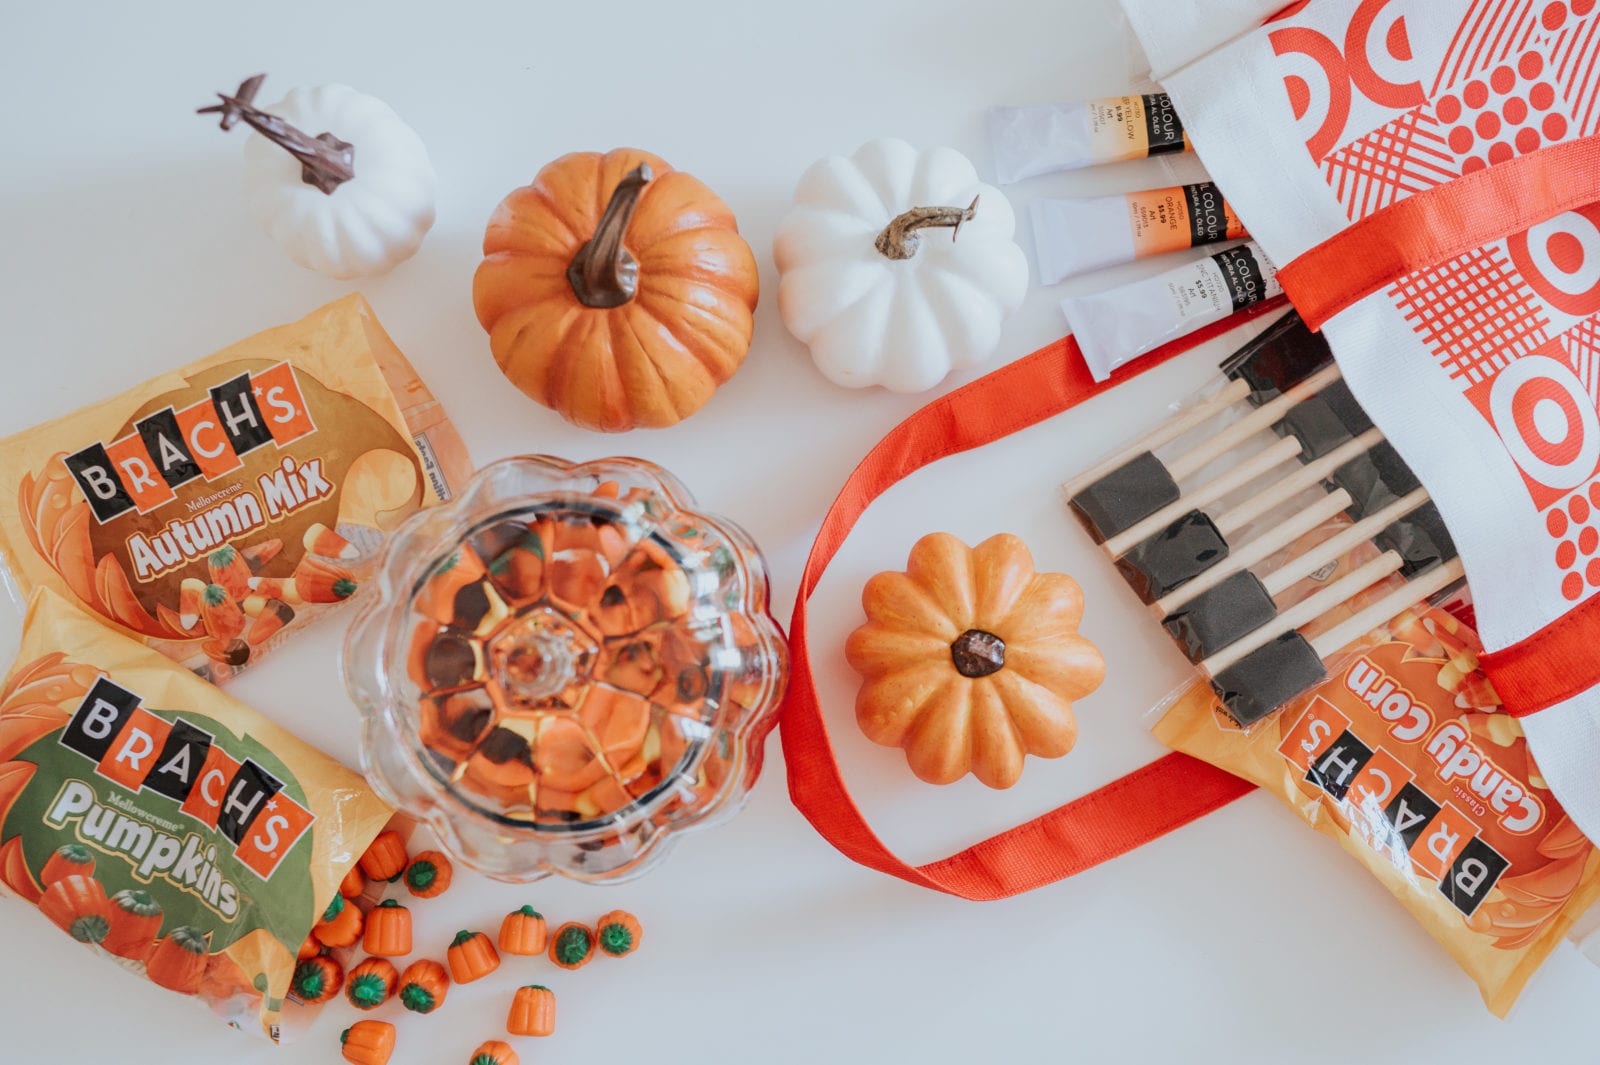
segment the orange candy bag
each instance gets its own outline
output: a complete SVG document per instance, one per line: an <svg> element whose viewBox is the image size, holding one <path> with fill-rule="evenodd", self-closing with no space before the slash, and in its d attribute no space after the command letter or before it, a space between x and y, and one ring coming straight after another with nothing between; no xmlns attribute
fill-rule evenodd
<svg viewBox="0 0 1600 1065"><path fill-rule="evenodd" d="M1387 887L1476 982L1490 1011L1503 1018L1533 973L1600 893L1600 853L1567 817L1539 774L1517 720L1499 711L1497 696L1476 664L1481 645L1468 625L1443 609L1420 607L1353 645L1329 664L1329 680L1244 732L1221 710L1208 683L1187 690L1157 723L1154 734L1167 745L1250 780L1281 799L1309 825L1333 838Z"/></svg>
<svg viewBox="0 0 1600 1065"><path fill-rule="evenodd" d="M457 431L358 294L324 306L298 322L268 330L112 398L0 441L0 555L24 598L34 587L49 587L210 679L223 680L311 618L354 594L370 571L387 532L417 508L439 502L471 469Z"/></svg>
<svg viewBox="0 0 1600 1065"><path fill-rule="evenodd" d="M288 997L298 949L370 842L390 819L391 811L358 776L190 672L41 588L30 604L18 657L0 691L0 893L20 896L74 939L138 977L199 999L229 1022L277 1041L305 1025L313 1008Z"/></svg>

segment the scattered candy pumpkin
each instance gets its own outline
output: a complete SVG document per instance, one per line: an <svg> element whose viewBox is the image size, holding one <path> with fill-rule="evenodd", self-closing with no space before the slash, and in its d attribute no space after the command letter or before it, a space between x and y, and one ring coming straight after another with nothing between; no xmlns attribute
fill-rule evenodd
<svg viewBox="0 0 1600 1065"><path fill-rule="evenodd" d="M364 853L359 862L360 869L368 879L391 882L402 874L407 864L407 856L403 840L397 831L390 829L380 833Z"/></svg>
<svg viewBox="0 0 1600 1065"><path fill-rule="evenodd" d="M528 1036L549 1036L554 1032L556 1020L556 1000L553 992L543 985L532 984L518 988L513 997L507 1021L507 1030L510 1034Z"/></svg>
<svg viewBox="0 0 1600 1065"><path fill-rule="evenodd" d="M1067 574L1037 573L1025 543L1004 533L970 548L948 533L923 536L912 548L906 571L880 573L869 580L861 597L868 621L852 633L845 648L850 665L865 678L856 702L858 724L873 743L904 748L912 772L925 781L944 785L970 772L991 788L1009 788L1021 775L1025 755L1054 758L1070 752L1078 733L1071 703L1098 688L1106 669L1098 648L1077 633L1084 606L1080 586Z"/></svg>
<svg viewBox="0 0 1600 1065"><path fill-rule="evenodd" d="M339 888L339 894L347 899L353 899L361 895L365 888L366 879L360 868L359 864L353 864L342 879Z"/></svg>
<svg viewBox="0 0 1600 1065"><path fill-rule="evenodd" d="M602 916L596 924L595 941L600 950L613 957L624 957L638 948L642 937L642 928L636 917L627 911L615 910Z"/></svg>
<svg viewBox="0 0 1600 1065"><path fill-rule="evenodd" d="M350 1003L358 1009L369 1010L381 1005L394 994L399 982L399 974L395 966L385 957L368 957L352 968L346 976L345 993Z"/></svg>
<svg viewBox="0 0 1600 1065"><path fill-rule="evenodd" d="M336 893L325 910L320 920L313 926L312 933L323 945L334 948L349 946L358 941L362 936L364 921L362 913L358 906Z"/></svg>
<svg viewBox="0 0 1600 1065"><path fill-rule="evenodd" d="M422 898L432 898L444 893L452 883L453 867L447 856L437 850L425 850L413 857L404 874L404 882L412 895Z"/></svg>
<svg viewBox="0 0 1600 1065"><path fill-rule="evenodd" d="M246 144L246 195L252 213L276 244L297 264L341 280L379 275L415 254L434 221L434 172L421 138L384 102L339 84L293 89L284 99L264 110L253 105L264 74L243 81L233 95L219 94L222 103L201 109L201 113L219 113L225 131L242 120L259 134Z"/></svg>
<svg viewBox="0 0 1600 1065"><path fill-rule="evenodd" d="M421 959L408 966L401 975L399 993L400 1002L406 1009L423 1014L431 1013L443 1003L446 997L450 981L444 966L433 960Z"/></svg>
<svg viewBox="0 0 1600 1065"><path fill-rule="evenodd" d="M606 431L673 425L700 409L740 366L749 349L758 294L757 266L728 206L700 181L644 151L620 149L606 153L571 153L543 167L530 185L514 190L499 204L489 222L474 285L474 304L501 370L524 393L582 427Z"/></svg>
<svg viewBox="0 0 1600 1065"><path fill-rule="evenodd" d="M43 866L38 878L42 887L47 888L64 877L74 874L92 878L95 868L95 859L92 852L83 844L69 843L62 846L52 853Z"/></svg>
<svg viewBox="0 0 1600 1065"><path fill-rule="evenodd" d="M463 930L457 933L447 951L447 958L452 979L456 983L467 983L484 977L499 967L500 961L494 945L483 932Z"/></svg>
<svg viewBox="0 0 1600 1065"><path fill-rule="evenodd" d="M970 161L951 148L919 150L896 138L865 143L851 157L831 156L814 164L800 179L792 208L779 227L773 248L780 276L778 302L788 331L808 346L818 368L835 384L856 388L878 385L898 392L920 392L932 387L951 372L983 362L998 348L1003 322L1022 302L1029 276L1026 258L1013 239L1016 216L1001 191L980 181Z"/></svg>
<svg viewBox="0 0 1600 1065"><path fill-rule="evenodd" d="M161 926L163 913L161 905L149 892L139 889L124 889L111 896L109 911L109 931L100 944L105 950L122 957L142 962L152 948Z"/></svg>
<svg viewBox="0 0 1600 1065"><path fill-rule="evenodd" d="M390 1022L363 1019L356 1022L342 1032L340 1037L342 1057L353 1065L387 1065L395 1046L396 1034L394 1026Z"/></svg>
<svg viewBox="0 0 1600 1065"><path fill-rule="evenodd" d="M308 933L297 951L296 960L302 960L322 954L323 946L313 933Z"/></svg>
<svg viewBox="0 0 1600 1065"><path fill-rule="evenodd" d="M338 994L344 982L344 971L333 957L324 954L297 962L291 981L291 992L304 1003L313 1004L324 1002Z"/></svg>
<svg viewBox="0 0 1600 1065"><path fill-rule="evenodd" d="M565 969L577 969L587 964L593 958L594 937L590 927L580 922L566 922L557 928L549 938L548 957L556 965Z"/></svg>
<svg viewBox="0 0 1600 1065"><path fill-rule="evenodd" d="M498 935L498 946L501 951L517 955L536 955L544 952L546 948L547 932L545 918L528 904L508 914L503 920Z"/></svg>
<svg viewBox="0 0 1600 1065"><path fill-rule="evenodd" d="M69 874L60 877L46 887L38 905L40 912L79 942L93 944L102 942L109 933L112 907L101 884L89 875Z"/></svg>
<svg viewBox="0 0 1600 1065"><path fill-rule="evenodd" d="M519 1057L513 1048L507 1043L497 1040L489 1040L480 1045L469 1060L469 1065L519 1065Z"/></svg>
<svg viewBox="0 0 1600 1065"><path fill-rule="evenodd" d="M364 948L368 954L378 956L395 957L409 954L412 948L412 923L410 911L395 899L385 899L367 914L364 938Z"/></svg>
<svg viewBox="0 0 1600 1065"><path fill-rule="evenodd" d="M192 926L181 926L171 930L166 936L156 942L146 959L146 976L159 985L184 994L196 994L206 969L208 958L208 942L204 932Z"/></svg>

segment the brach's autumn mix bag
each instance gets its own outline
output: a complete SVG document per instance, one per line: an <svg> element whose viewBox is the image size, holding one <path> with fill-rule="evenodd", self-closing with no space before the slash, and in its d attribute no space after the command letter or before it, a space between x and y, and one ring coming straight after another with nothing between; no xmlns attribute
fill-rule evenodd
<svg viewBox="0 0 1600 1065"><path fill-rule="evenodd" d="M387 531L419 508L446 499L470 470L465 450L452 424L360 296L350 296L105 401L0 441L0 554L21 595L43 586L70 598L124 632L212 679L225 679L310 618L352 596L369 574Z"/></svg>
<svg viewBox="0 0 1600 1065"><path fill-rule="evenodd" d="M230 1022L277 1040L304 1007L288 997L298 948L352 866L392 814L355 774L169 659L117 632L43 587L31 601L16 662L0 691L0 882L79 942L133 973L200 1000Z"/></svg>

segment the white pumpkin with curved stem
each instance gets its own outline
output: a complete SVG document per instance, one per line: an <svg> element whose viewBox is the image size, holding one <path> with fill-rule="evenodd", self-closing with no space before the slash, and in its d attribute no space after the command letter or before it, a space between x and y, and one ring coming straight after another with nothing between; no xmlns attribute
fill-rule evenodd
<svg viewBox="0 0 1600 1065"><path fill-rule="evenodd" d="M839 385L857 388L878 385L900 393L932 389L951 371L979 364L997 348L1004 319L1020 305L1029 279L1025 255L1012 239L1016 218L1004 194L979 180L971 162L950 147L920 150L893 138L870 141L849 157L833 156L817 161L800 179L792 208L779 227L775 244L781 315L790 332L807 345L823 374Z"/></svg>
<svg viewBox="0 0 1600 1065"><path fill-rule="evenodd" d="M251 102L261 78L248 79L234 96L222 95L223 103L203 111L222 114L223 129L241 120L258 132L246 143L246 194L249 208L267 233L297 264L338 279L369 277L385 272L415 254L434 221L435 173L420 137L383 101L340 84L294 89L275 105L258 109Z"/></svg>

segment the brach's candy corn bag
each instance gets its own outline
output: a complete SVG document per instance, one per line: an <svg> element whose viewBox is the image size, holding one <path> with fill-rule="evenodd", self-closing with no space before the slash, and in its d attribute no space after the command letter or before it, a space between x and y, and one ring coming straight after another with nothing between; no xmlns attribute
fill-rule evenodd
<svg viewBox="0 0 1600 1065"><path fill-rule="evenodd" d="M353 773L188 671L76 609L48 589L38 590L30 603L18 657L0 693L0 882L76 939L125 969L180 993L197 996L231 1023L280 1038L297 949L355 862L390 817L390 810Z"/></svg>
<svg viewBox="0 0 1600 1065"><path fill-rule="evenodd" d="M305 620L351 596L369 574L386 531L415 510L446 498L471 469L460 437L361 296L350 296L90 407L0 441L0 554L23 595L42 585L69 597L144 642L212 679L223 680Z"/></svg>
<svg viewBox="0 0 1600 1065"><path fill-rule="evenodd" d="M1208 684L1195 684L1160 720L1154 732L1165 744L1244 777L1284 800L1307 824L1332 837L1388 887L1476 982L1490 1010L1503 1018L1534 971L1600 893L1600 856L1562 809L1538 772L1517 719L1500 712L1496 695L1477 666L1478 638L1466 624L1440 608L1421 607L1353 645L1330 663L1329 680L1244 732L1230 720Z"/></svg>

